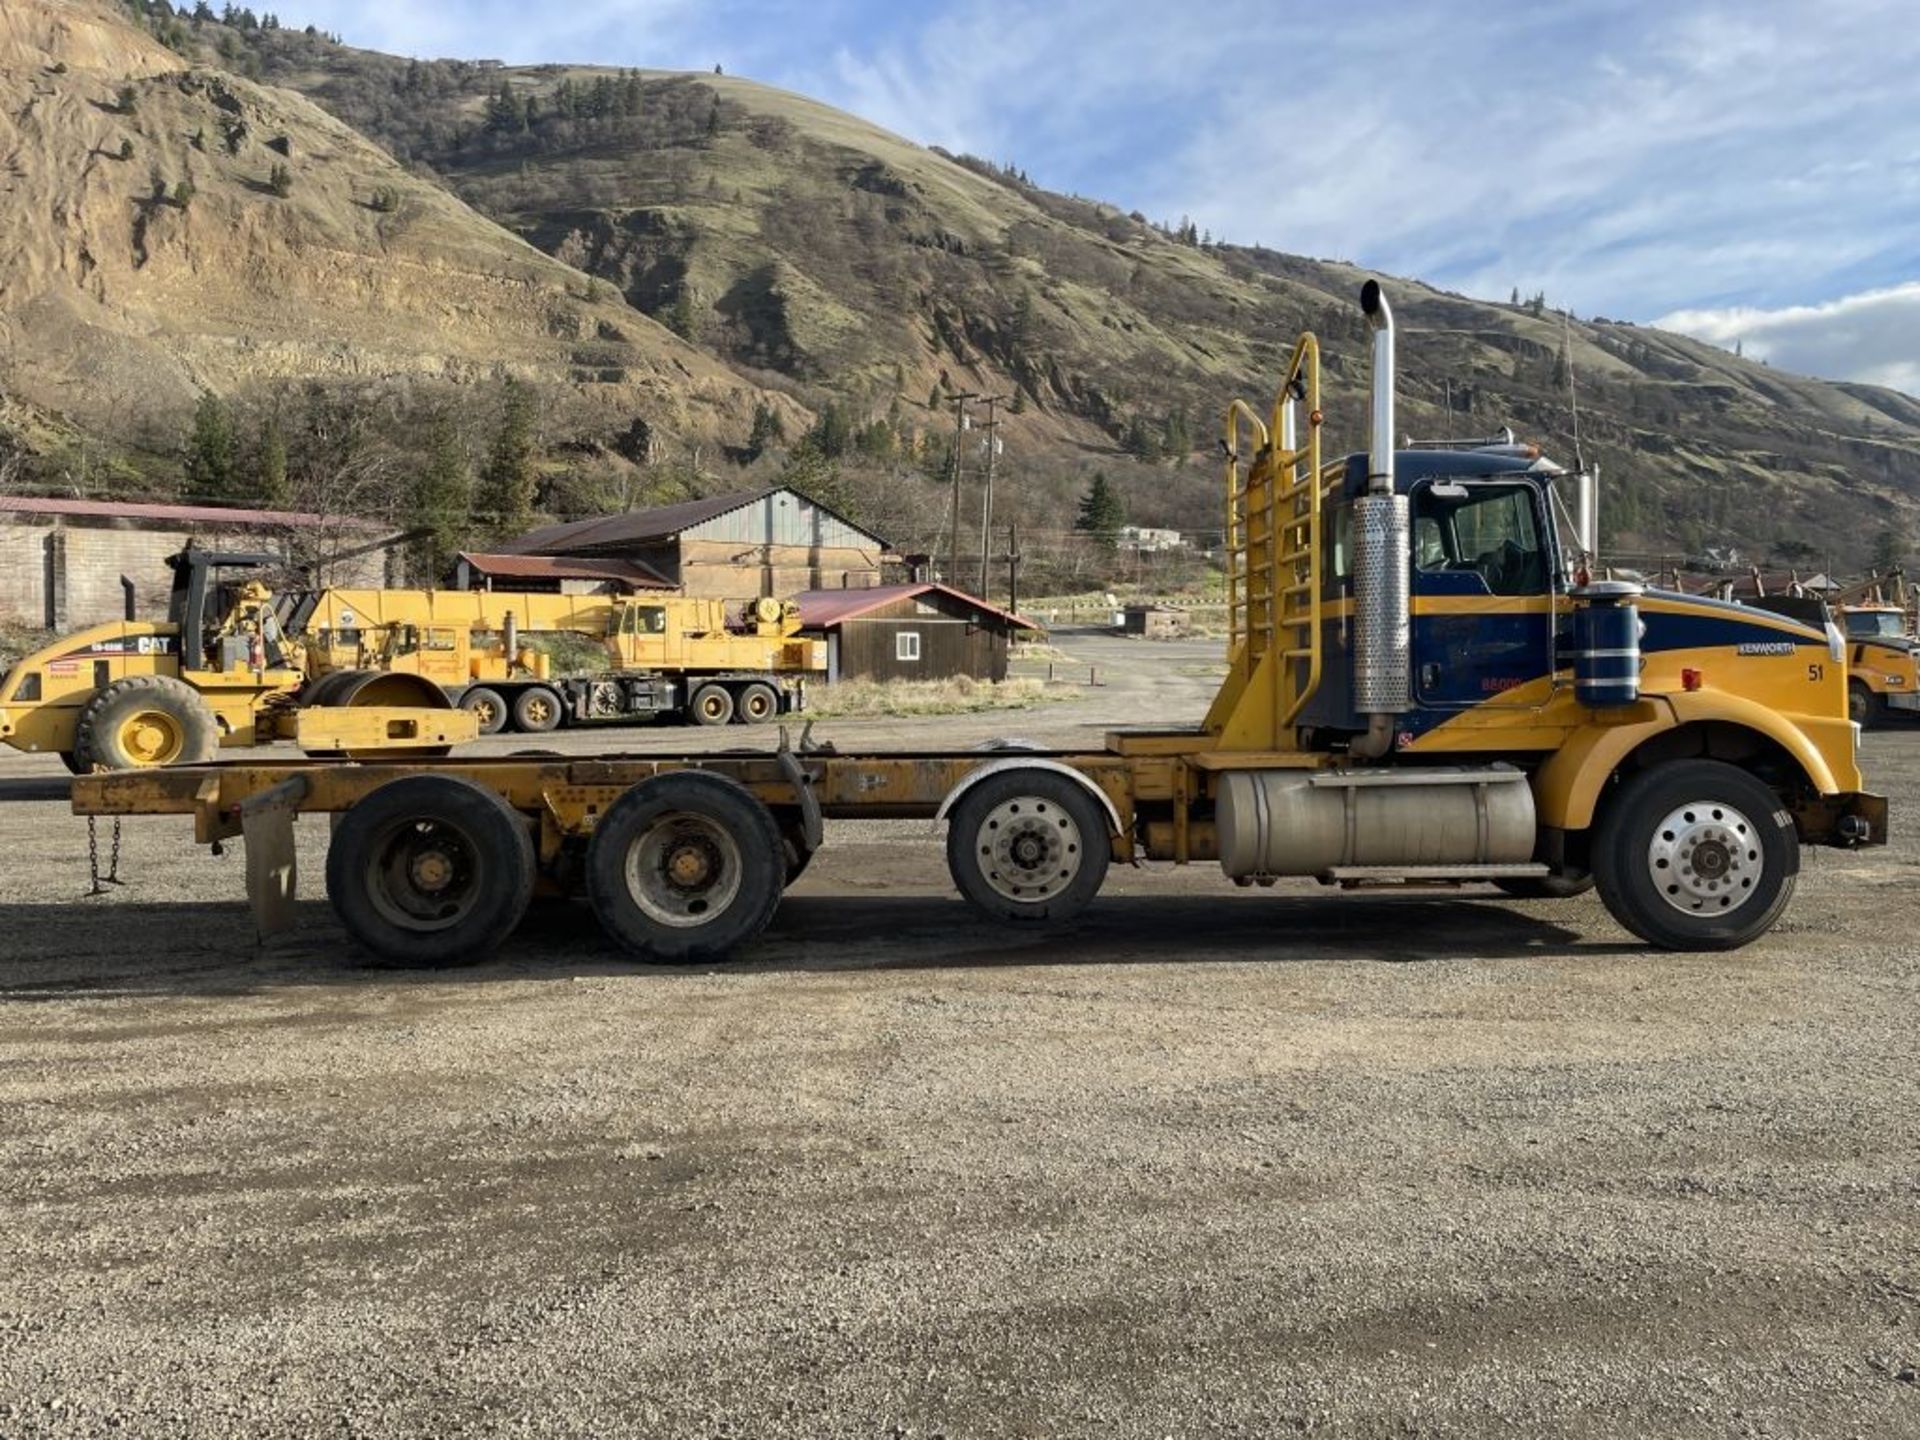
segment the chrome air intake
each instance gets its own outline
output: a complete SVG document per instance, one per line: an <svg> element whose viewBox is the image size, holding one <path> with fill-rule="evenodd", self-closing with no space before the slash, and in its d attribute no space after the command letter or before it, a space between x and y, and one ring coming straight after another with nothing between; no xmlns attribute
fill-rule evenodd
<svg viewBox="0 0 1920 1440"><path fill-rule="evenodd" d="M1394 716L1410 708L1411 637L1409 579L1410 516L1407 498L1394 492L1394 427L1395 329L1391 310L1377 280L1366 282L1360 301L1374 335L1371 413L1367 490L1354 504L1354 699L1356 712L1371 716Z"/></svg>

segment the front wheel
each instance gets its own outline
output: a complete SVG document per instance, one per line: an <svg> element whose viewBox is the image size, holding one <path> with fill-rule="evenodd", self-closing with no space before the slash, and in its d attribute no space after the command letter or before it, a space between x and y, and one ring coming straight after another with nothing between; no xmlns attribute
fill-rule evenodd
<svg viewBox="0 0 1920 1440"><path fill-rule="evenodd" d="M1746 771L1718 761L1690 760L1658 764L1627 779L1601 819L1594 841L1594 872L1603 902L1617 921L1642 939L1666 949L1685 951L1729 950L1747 944L1771 929L1793 895L1800 851L1792 820L1772 790Z"/></svg>
<svg viewBox="0 0 1920 1440"><path fill-rule="evenodd" d="M1848 698L1850 719L1864 729L1876 728L1884 717L1883 702L1862 682L1854 681L1849 684Z"/></svg>
<svg viewBox="0 0 1920 1440"><path fill-rule="evenodd" d="M1021 924L1062 923L1078 915L1100 890L1112 855L1108 818L1099 803L1074 779L1051 770L1014 770L990 776L967 790L952 808L946 845L950 874L962 896L991 919Z"/></svg>

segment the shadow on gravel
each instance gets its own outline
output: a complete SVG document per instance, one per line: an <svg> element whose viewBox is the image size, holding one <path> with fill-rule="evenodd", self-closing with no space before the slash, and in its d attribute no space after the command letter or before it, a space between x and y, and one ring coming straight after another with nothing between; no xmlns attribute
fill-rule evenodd
<svg viewBox="0 0 1920 1440"><path fill-rule="evenodd" d="M1338 962L1409 964L1532 957L1573 959L1637 948L1617 941L1587 938L1537 913L1490 899L1312 896L1117 896L1100 900L1075 924L1054 932L1015 931L982 921L954 896L793 896L786 899L767 934L725 965L651 966L630 960L609 946L584 903L539 902L501 952L473 966L418 970L383 966L370 960L346 937L323 902L305 902L294 931L261 944L243 905L141 904L0 905L0 1000L27 1000L93 994L237 994L294 986L448 984L625 975L666 983L688 976L958 969L1003 966L1167 965Z"/></svg>

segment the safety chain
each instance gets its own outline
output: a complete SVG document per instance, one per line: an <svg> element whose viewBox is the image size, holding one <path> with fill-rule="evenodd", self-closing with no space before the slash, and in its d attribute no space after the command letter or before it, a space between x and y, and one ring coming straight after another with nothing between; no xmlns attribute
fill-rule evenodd
<svg viewBox="0 0 1920 1440"><path fill-rule="evenodd" d="M106 876L101 876L97 837L97 817L89 815L87 819L88 841L88 856L91 885L88 894L89 898L107 893L106 886L124 886L126 882L118 876L122 835L122 822L118 816L114 820L110 845L109 868Z"/></svg>

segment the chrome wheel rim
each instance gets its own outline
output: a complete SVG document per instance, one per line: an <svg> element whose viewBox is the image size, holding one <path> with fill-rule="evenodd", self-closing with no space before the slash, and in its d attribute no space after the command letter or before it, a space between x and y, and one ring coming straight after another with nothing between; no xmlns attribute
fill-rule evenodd
<svg viewBox="0 0 1920 1440"><path fill-rule="evenodd" d="M1024 904L1038 904L1060 893L1078 876L1084 862L1084 846L1080 830L1071 815L1055 803L1029 796L1011 799L995 807L982 820L975 841L981 875L997 895Z"/></svg>
<svg viewBox="0 0 1920 1440"><path fill-rule="evenodd" d="M1744 812L1722 801L1697 801L1675 808L1654 830L1647 851L1648 873L1657 891L1669 906L1684 914L1695 916L1725 915L1739 909L1754 896L1765 873L1765 853L1757 827Z"/></svg>
<svg viewBox="0 0 1920 1440"><path fill-rule="evenodd" d="M673 812L662 816L629 847L623 871L631 900L651 921L674 928L692 928L711 923L727 911L739 893L744 869L740 848L736 838L714 819L686 812Z"/></svg>

